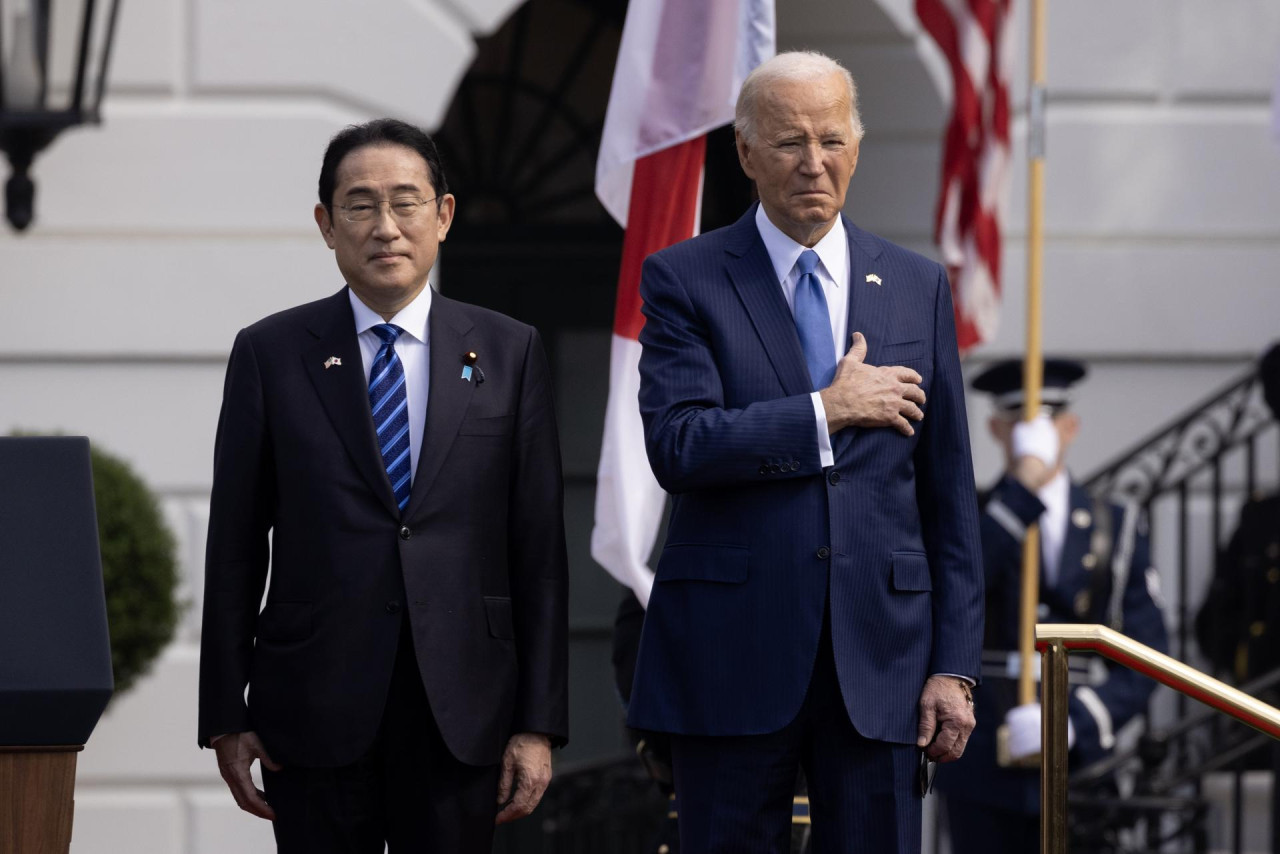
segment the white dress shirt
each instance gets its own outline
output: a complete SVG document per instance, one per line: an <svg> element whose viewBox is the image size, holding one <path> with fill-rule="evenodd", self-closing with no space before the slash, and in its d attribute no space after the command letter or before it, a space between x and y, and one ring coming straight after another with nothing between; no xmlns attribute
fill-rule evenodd
<svg viewBox="0 0 1280 854"><path fill-rule="evenodd" d="M832 228L813 248L821 261L815 271L826 297L832 330L833 343L837 361L849 350L847 336L849 299L849 271L851 267L847 237L841 217L837 217ZM769 219L762 206L757 206L755 221L783 291L784 297L794 316L795 291L800 276L795 264L807 248L782 232ZM815 416L820 462L823 467L834 466L834 456L824 408L819 392L811 393Z"/></svg>
<svg viewBox="0 0 1280 854"><path fill-rule="evenodd" d="M394 346L404 369L409 421L411 476L416 473L423 436L429 390L429 315L432 297L432 290L429 283L416 298L388 321L363 303L352 289L348 292L363 363L363 373L367 384L373 362L383 341L371 328L387 321L403 329Z"/></svg>
<svg viewBox="0 0 1280 854"><path fill-rule="evenodd" d="M1058 577L1067 529L1070 506L1070 478L1064 468L1037 492L1037 496L1046 507L1039 520L1042 555L1046 584L1050 587L1054 586Z"/></svg>

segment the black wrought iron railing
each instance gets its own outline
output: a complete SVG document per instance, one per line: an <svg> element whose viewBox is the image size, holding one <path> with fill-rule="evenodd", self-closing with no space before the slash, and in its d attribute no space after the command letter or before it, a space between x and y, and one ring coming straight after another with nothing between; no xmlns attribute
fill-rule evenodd
<svg viewBox="0 0 1280 854"><path fill-rule="evenodd" d="M1084 482L1093 494L1139 504L1151 522L1154 562L1171 588L1172 602L1167 611L1174 657L1210 669L1193 640L1192 626L1221 553L1237 523L1239 509L1247 500L1280 487L1280 427L1264 401L1258 371L1252 370L1187 410L1187 414L1151 434L1103 466ZM1178 693L1172 703L1172 720L1158 723L1130 747L1109 760L1073 773L1070 781L1073 821L1092 822L1109 831L1109 851L1208 851L1210 846L1240 853L1246 849L1246 772L1271 769L1276 759L1264 739L1188 707L1186 697ZM1280 798L1254 815L1270 819L1271 850L1280 853ZM1280 670L1242 686L1248 692L1274 698ZM1228 799L1209 800L1205 784L1211 774L1227 780ZM1208 832L1214 807L1219 811L1213 833ZM1129 782L1117 790L1116 774Z"/></svg>
<svg viewBox="0 0 1280 854"><path fill-rule="evenodd" d="M1276 420L1264 402L1258 372L1253 370L1187 410L1185 416L1147 436L1103 466L1085 480L1085 486L1092 494L1136 502L1146 510L1154 528L1167 517L1154 511L1161 502L1173 502L1174 534L1162 541L1176 543L1174 562L1176 584L1175 655L1185 661L1189 653L1190 609L1204 591L1191 589L1192 581L1205 573L1193 573L1192 559L1190 540L1193 530L1191 507L1194 498L1208 497L1209 538L1214 556L1224 543L1228 511L1265 486L1274 488L1280 479L1280 465L1268 473L1261 470L1261 443L1277 433Z"/></svg>

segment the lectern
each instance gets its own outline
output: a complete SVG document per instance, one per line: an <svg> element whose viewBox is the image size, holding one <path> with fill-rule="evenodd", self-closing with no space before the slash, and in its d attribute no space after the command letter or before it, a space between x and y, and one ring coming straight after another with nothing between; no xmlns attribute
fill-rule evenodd
<svg viewBox="0 0 1280 854"><path fill-rule="evenodd" d="M0 854L65 854L70 846L76 759L114 691L88 440L82 437L0 437Z"/></svg>

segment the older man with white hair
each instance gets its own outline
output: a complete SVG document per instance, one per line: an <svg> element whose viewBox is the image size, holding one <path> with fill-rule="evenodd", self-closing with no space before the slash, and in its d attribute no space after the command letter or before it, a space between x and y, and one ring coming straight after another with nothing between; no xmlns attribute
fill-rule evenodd
<svg viewBox="0 0 1280 854"><path fill-rule="evenodd" d="M671 519L646 617L628 719L638 729L670 733L683 852L787 851L793 786L801 768L808 781L815 851L918 852L922 796L933 762L958 759L974 724L969 688L979 672L983 619L983 583L977 509L949 286L941 266L860 229L841 214L863 134L853 79L838 63L818 53L784 53L759 66L743 84L735 123L739 159L761 199L737 223L659 252L645 262L640 402L649 457L658 480L673 496Z"/></svg>

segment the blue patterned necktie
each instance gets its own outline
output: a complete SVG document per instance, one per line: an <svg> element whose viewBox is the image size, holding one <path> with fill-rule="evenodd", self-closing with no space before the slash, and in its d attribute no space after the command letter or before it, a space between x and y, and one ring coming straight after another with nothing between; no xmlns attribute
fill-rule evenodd
<svg viewBox="0 0 1280 854"><path fill-rule="evenodd" d="M370 373L369 396L375 428L382 457L399 509L403 511L409 500L411 488L411 462L408 408L404 368L393 346L403 329L391 324L378 324L371 329L383 342L373 361Z"/></svg>
<svg viewBox="0 0 1280 854"><path fill-rule="evenodd" d="M835 349L828 305L823 289L815 270L819 262L819 256L811 249L805 249L795 264L800 274L796 287L794 302L794 318L811 379L815 390L820 390L831 384L836 368Z"/></svg>

